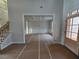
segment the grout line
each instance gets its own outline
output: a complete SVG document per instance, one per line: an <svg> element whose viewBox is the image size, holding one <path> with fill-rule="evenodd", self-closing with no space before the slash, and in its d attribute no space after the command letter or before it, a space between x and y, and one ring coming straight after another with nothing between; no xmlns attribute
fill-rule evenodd
<svg viewBox="0 0 79 59"><path fill-rule="evenodd" d="M40 37L39 35L38 46L38 59L40 59Z"/></svg>
<svg viewBox="0 0 79 59"><path fill-rule="evenodd" d="M16 59L20 59L19 58L22 54L23 53L25 48L26 48L26 44L21 51L16 58ZM28 42L30 42L32 37L31 36Z"/></svg>
<svg viewBox="0 0 79 59"><path fill-rule="evenodd" d="M52 59L52 57L49 49L46 43L45 44L46 48L47 48L50 59Z"/></svg>
<svg viewBox="0 0 79 59"><path fill-rule="evenodd" d="M26 47L26 44L21 51L16 58L17 59L21 56L23 52Z"/></svg>
<svg viewBox="0 0 79 59"><path fill-rule="evenodd" d="M30 43L30 42L32 38L32 35L27 42Z"/></svg>

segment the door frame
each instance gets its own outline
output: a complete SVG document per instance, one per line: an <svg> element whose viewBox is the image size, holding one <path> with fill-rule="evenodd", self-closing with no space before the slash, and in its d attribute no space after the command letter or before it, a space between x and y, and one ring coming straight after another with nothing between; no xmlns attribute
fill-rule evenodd
<svg viewBox="0 0 79 59"><path fill-rule="evenodd" d="M41 14L29 13L24 13L23 15L22 13L23 25L23 38L25 43L26 43L25 34L26 36L25 30L25 26L24 21L25 21L24 17L25 15L28 16L52 16L54 21L55 17L55 14Z"/></svg>

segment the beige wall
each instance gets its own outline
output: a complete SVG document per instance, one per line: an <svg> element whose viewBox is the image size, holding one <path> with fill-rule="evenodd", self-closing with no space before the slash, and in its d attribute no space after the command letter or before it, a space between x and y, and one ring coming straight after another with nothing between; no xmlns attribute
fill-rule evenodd
<svg viewBox="0 0 79 59"><path fill-rule="evenodd" d="M8 20L8 11L7 7L7 0L5 0L6 1L5 3L4 1L4 0L1 0L0 1L0 27L5 24Z"/></svg>

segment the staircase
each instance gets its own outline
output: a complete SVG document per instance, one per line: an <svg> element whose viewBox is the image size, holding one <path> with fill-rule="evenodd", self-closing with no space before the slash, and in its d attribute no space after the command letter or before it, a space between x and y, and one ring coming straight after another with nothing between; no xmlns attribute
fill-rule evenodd
<svg viewBox="0 0 79 59"><path fill-rule="evenodd" d="M9 45L10 45L11 41L11 36L9 32L9 20L8 23L7 21L5 25L4 23L4 25L0 27L0 50L3 49Z"/></svg>
<svg viewBox="0 0 79 59"><path fill-rule="evenodd" d="M0 43L2 43L8 35L9 33L9 22L5 22L7 23L3 25L0 29Z"/></svg>

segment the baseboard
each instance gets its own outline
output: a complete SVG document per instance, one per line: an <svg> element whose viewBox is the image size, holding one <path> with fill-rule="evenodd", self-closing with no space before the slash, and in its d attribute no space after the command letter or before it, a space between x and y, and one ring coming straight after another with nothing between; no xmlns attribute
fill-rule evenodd
<svg viewBox="0 0 79 59"><path fill-rule="evenodd" d="M9 46L12 45L12 42L8 43L10 44L5 44L5 47L2 43L0 50L3 50Z"/></svg>
<svg viewBox="0 0 79 59"><path fill-rule="evenodd" d="M37 33L25 34L28 35L34 35L45 34L50 34L47 32L45 33Z"/></svg>
<svg viewBox="0 0 79 59"><path fill-rule="evenodd" d="M79 56L71 50L68 46L64 45L63 45L67 50L73 53L73 56L74 54L77 58L78 59L79 59Z"/></svg>
<svg viewBox="0 0 79 59"><path fill-rule="evenodd" d="M65 43L65 46L75 54L78 55L78 53L73 49L67 45Z"/></svg>
<svg viewBox="0 0 79 59"><path fill-rule="evenodd" d="M12 44L27 44L24 42L12 42Z"/></svg>

